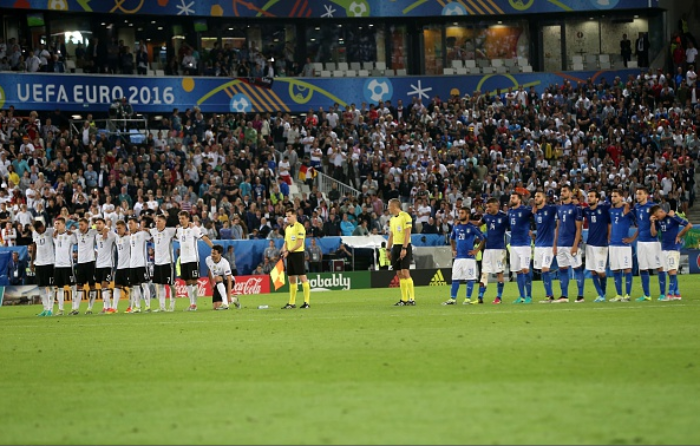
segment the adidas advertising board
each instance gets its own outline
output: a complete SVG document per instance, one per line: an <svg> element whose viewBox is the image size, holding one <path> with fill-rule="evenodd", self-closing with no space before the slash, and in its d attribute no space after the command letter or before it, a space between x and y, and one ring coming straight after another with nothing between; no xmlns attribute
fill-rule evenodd
<svg viewBox="0 0 700 446"><path fill-rule="evenodd" d="M451 268L434 268L432 269L414 269L410 270L411 277L413 278L414 286L446 286L452 283L452 272ZM371 288L399 288L399 283L395 271L385 270L371 271Z"/></svg>
<svg viewBox="0 0 700 446"><path fill-rule="evenodd" d="M371 288L370 274L367 270L360 272L345 272L323 273L308 273L307 277L310 283L311 291L315 292L320 291L363 289ZM274 292L289 292L289 282Z"/></svg>

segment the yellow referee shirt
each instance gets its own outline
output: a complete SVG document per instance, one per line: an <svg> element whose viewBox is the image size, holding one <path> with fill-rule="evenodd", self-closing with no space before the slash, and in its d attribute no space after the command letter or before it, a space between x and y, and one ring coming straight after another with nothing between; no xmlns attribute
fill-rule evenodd
<svg viewBox="0 0 700 446"><path fill-rule="evenodd" d="M405 234L404 232L406 228L412 228L412 218L407 212L401 211L397 216L393 216L390 221L390 227L392 234L392 239L393 245L403 245L405 238ZM408 243L410 245L410 239Z"/></svg>
<svg viewBox="0 0 700 446"><path fill-rule="evenodd" d="M305 242L306 232L304 226L298 222L293 225L288 225L285 230L285 240L288 252L304 252L305 248ZM292 250L293 248L300 240L302 245L296 250Z"/></svg>

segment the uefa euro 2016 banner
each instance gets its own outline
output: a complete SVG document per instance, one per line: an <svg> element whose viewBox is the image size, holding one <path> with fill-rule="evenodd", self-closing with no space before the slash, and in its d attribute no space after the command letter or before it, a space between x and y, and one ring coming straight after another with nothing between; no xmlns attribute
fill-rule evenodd
<svg viewBox="0 0 700 446"><path fill-rule="evenodd" d="M0 0L0 7L5 8L124 14L143 14L211 17L286 18L405 17L525 14L593 11L602 10L638 9L658 7L658 0L459 0L312 0L107 0Z"/></svg>
<svg viewBox="0 0 700 446"><path fill-rule="evenodd" d="M177 108L183 110L197 105L205 112L306 112L311 109L318 111L321 106L325 110L336 102L342 107L355 103L359 108L364 101L369 104L389 100L395 105L399 99L407 106L415 97L427 104L435 95L445 100L454 94L461 96L467 93L514 89L521 85L526 89L533 87L540 93L549 85L561 85L566 79L575 83L584 82L590 78L597 82L604 78L611 84L616 76L626 81L628 74L638 75L639 70L550 73L495 74L464 76L426 76L347 78L275 78L271 88L253 84L241 79L214 77L153 77L63 74L0 73L0 110L12 106L21 110L49 110L107 112L111 103L125 96L138 113L161 113Z"/></svg>

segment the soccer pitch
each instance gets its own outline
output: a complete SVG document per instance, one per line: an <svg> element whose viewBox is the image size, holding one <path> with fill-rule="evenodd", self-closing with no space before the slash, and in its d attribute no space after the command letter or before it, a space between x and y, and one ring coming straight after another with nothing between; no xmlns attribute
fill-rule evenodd
<svg viewBox="0 0 700 446"><path fill-rule="evenodd" d="M485 305L461 306L465 286L460 289L459 306L440 306L449 295L449 287L416 288L416 307L394 307L399 289L384 289L312 293L311 310L280 310L287 295L242 296L243 310L210 311L210 302L200 299L197 313L183 312L187 299L180 299L177 313L124 315L125 300L118 315L37 318L40 306L0 307L2 378L0 385L0 444L475 444L696 444L700 442L700 348L698 319L700 276L680 276L683 302L593 303L593 283L586 281L587 303L514 305L516 284L507 284L502 306L491 305L497 287L490 285ZM533 295L542 296L542 282L533 283ZM640 283L636 276L633 297L640 295ZM257 310L258 304L269 304L271 309ZM659 289L653 276L652 290ZM611 279L607 290L615 290Z"/></svg>

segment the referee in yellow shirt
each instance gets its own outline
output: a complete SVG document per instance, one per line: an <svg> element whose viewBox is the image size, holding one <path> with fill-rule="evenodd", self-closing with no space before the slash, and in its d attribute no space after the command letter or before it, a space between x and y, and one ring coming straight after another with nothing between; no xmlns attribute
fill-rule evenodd
<svg viewBox="0 0 700 446"><path fill-rule="evenodd" d="M408 213L401 211L400 203L399 199L394 198L389 201L388 208L393 217L390 220L390 233L387 244L387 254L392 265L392 269L397 273L400 282L401 300L394 305L399 306L415 305L413 280L410 276L410 266L412 259L412 249L411 240L412 218Z"/></svg>
<svg viewBox="0 0 700 446"><path fill-rule="evenodd" d="M297 281L297 277L301 279L304 298L304 304L299 308L306 309L310 308L310 285L307 278L305 268L305 242L306 232L304 226L297 221L296 214L293 208L286 208L286 215L288 224L285 230L285 240L281 252L282 257L287 259L287 273L289 280L289 286L290 294L289 303L285 305L282 309L291 309L296 308Z"/></svg>

